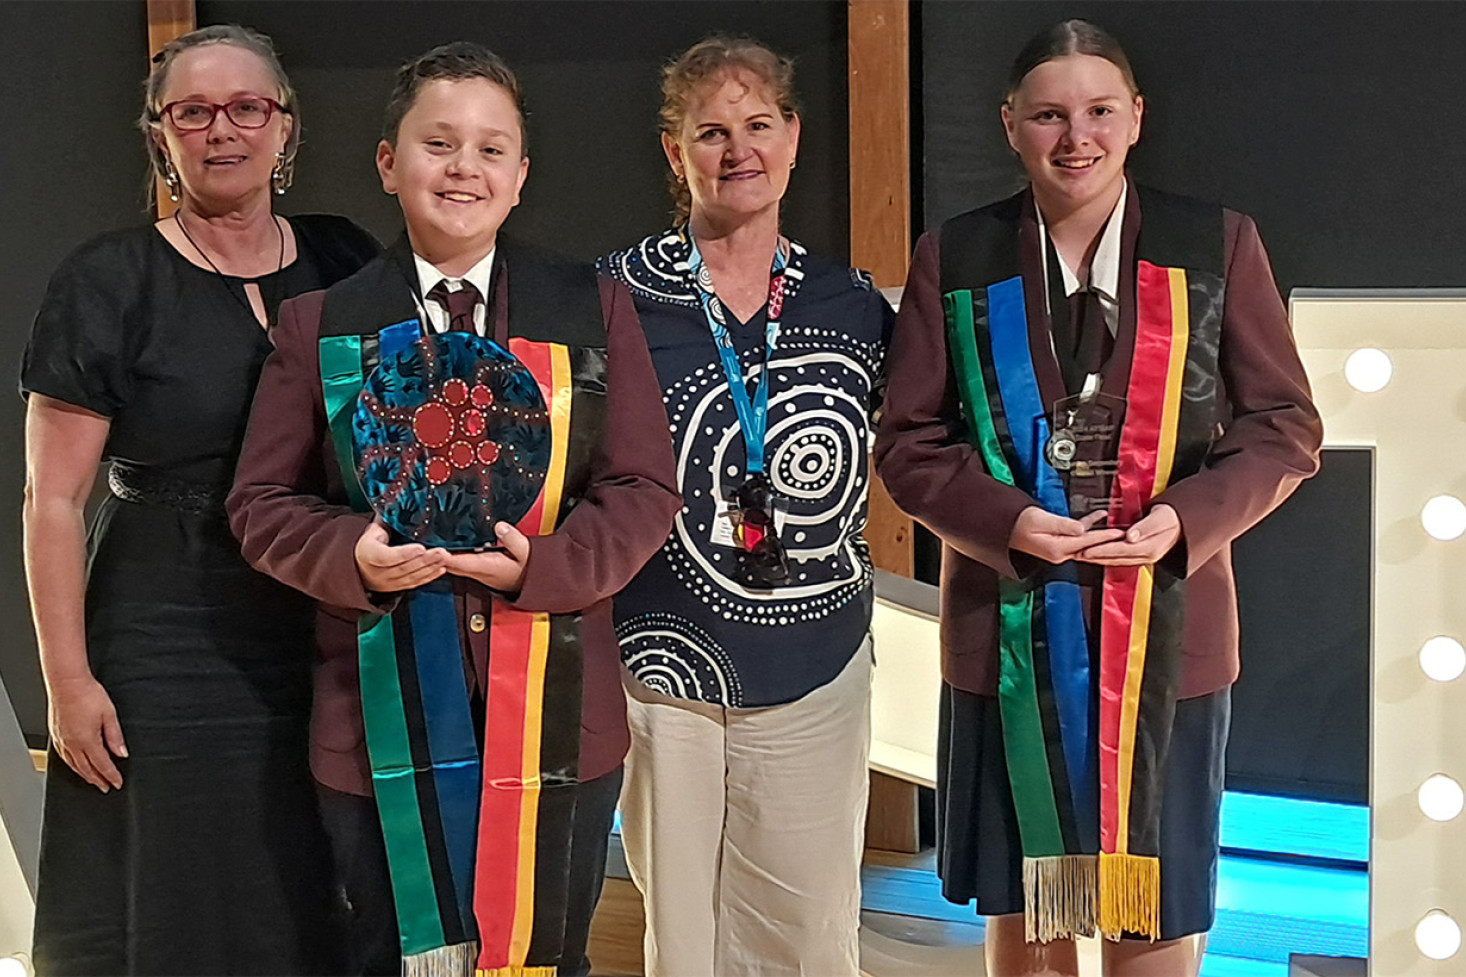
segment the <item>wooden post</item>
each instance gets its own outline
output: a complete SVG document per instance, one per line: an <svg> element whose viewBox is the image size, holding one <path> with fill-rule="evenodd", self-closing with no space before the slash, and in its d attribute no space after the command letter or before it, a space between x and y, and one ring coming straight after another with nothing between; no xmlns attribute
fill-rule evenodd
<svg viewBox="0 0 1466 977"><path fill-rule="evenodd" d="M170 41L196 28L196 5L194 0L146 0L146 5L149 57L153 57ZM169 217L176 209L176 204L170 199L167 187L160 178L156 183L157 218Z"/></svg>
<svg viewBox="0 0 1466 977"><path fill-rule="evenodd" d="M912 854L920 850L918 794L917 784L871 770L869 774L870 786L865 842L867 848Z"/></svg>
<svg viewBox="0 0 1466 977"><path fill-rule="evenodd" d="M909 20L908 0L850 0L848 7L848 35L851 252L853 265L870 270L879 288L904 285L911 249L910 216Z"/></svg>
<svg viewBox="0 0 1466 977"><path fill-rule="evenodd" d="M904 285L911 251L910 172L909 0L848 0L849 137L851 264L871 271L878 288ZM918 850L918 788L911 783L872 772L866 847L914 853ZM866 537L876 566L907 578L914 575L912 521L897 508L878 480L872 476Z"/></svg>
<svg viewBox="0 0 1466 977"><path fill-rule="evenodd" d="M848 0L849 135L851 264L871 271L878 288L904 285L911 249L909 65L909 0ZM891 501L878 479L872 478L866 535L876 567L910 578L914 573L912 522Z"/></svg>

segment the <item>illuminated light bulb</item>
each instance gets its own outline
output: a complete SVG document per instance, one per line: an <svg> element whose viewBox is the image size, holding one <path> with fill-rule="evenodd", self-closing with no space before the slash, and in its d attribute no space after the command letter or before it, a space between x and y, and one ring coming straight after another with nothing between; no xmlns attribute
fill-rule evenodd
<svg viewBox="0 0 1466 977"><path fill-rule="evenodd" d="M1376 348L1362 348L1354 351L1347 359L1344 368L1346 381L1357 390L1367 393L1377 392L1388 384L1393 372L1392 361L1386 353Z"/></svg>
<svg viewBox="0 0 1466 977"><path fill-rule="evenodd" d="M1443 541L1451 541L1466 533L1466 504L1456 497L1448 495L1439 495L1427 501L1421 512L1421 522L1427 533L1435 539Z"/></svg>
<svg viewBox="0 0 1466 977"><path fill-rule="evenodd" d="M1418 948L1425 956L1438 960L1449 959L1459 951L1462 939L1460 927L1451 916L1440 910L1431 910L1420 920L1415 929L1415 941Z"/></svg>
<svg viewBox="0 0 1466 977"><path fill-rule="evenodd" d="M1422 783L1417 792L1418 805L1423 813L1432 820L1440 822L1450 821L1459 815L1466 804L1466 795L1458 782L1445 774L1434 774Z"/></svg>
<svg viewBox="0 0 1466 977"><path fill-rule="evenodd" d="M1466 670L1466 650L1461 643L1448 636L1438 636L1428 639L1422 646L1419 653L1420 666L1428 677L1439 682L1448 682L1460 677Z"/></svg>

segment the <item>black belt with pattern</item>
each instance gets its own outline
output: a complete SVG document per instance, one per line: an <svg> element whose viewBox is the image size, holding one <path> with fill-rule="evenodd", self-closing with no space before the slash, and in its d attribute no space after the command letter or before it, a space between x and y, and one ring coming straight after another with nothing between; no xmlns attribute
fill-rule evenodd
<svg viewBox="0 0 1466 977"><path fill-rule="evenodd" d="M210 515L222 517L228 490L222 487L212 487L186 481L149 467L134 465L114 460L108 475L109 488L114 495L127 502L162 506L194 515Z"/></svg>

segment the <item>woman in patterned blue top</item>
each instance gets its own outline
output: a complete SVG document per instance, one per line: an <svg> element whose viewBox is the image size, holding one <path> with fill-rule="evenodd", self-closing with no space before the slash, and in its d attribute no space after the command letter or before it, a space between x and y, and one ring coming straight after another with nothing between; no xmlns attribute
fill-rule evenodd
<svg viewBox="0 0 1466 977"><path fill-rule="evenodd" d="M789 62L754 41L713 37L684 52L664 73L661 128L677 203L677 226L601 259L601 269L630 286L663 390L674 441L683 506L668 542L615 602L633 736L622 803L625 846L631 873L647 902L646 969L649 975L857 974L859 875L867 788L872 572L864 540L870 425L892 313L865 275L811 254L779 233L779 207L797 158L800 125Z"/></svg>

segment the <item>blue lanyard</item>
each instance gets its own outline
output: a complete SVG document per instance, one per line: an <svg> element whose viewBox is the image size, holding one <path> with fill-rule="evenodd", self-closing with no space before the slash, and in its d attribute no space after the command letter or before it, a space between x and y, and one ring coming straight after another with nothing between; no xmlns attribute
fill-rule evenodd
<svg viewBox="0 0 1466 977"><path fill-rule="evenodd" d="M705 266L690 229L686 233L690 244L689 270L695 282L702 307L716 345L738 418L745 445L749 475L763 473L768 410L769 366L778 340L785 290L785 271L788 261L782 249L776 248L771 271L763 366L754 396L750 398L736 351L727 327L722 304L715 293L710 273Z"/></svg>

